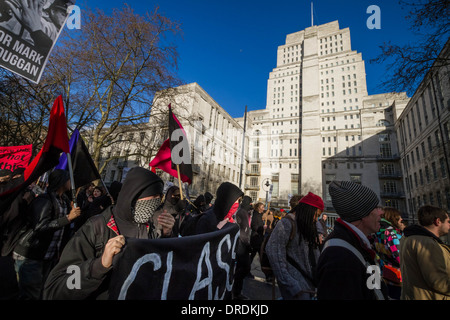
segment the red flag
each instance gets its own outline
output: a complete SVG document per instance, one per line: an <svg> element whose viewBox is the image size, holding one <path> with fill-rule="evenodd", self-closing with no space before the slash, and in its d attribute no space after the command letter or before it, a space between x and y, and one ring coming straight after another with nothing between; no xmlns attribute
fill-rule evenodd
<svg viewBox="0 0 450 320"><path fill-rule="evenodd" d="M41 150L24 172L24 179L27 180L31 177L35 176L36 178L57 165L59 162L60 152L70 153L69 143L68 139L66 118L64 111L64 106L62 96L59 96L55 101L51 111L49 125L46 140ZM56 163L54 163L54 157L51 157L58 152L58 158ZM47 164L42 163L51 161L52 165ZM46 170L42 171L42 167L47 168Z"/></svg>
<svg viewBox="0 0 450 320"><path fill-rule="evenodd" d="M167 139L162 145L154 159L150 162L149 166L153 168L158 168L167 173L178 179L178 175L177 170L172 168L171 154L170 143L170 139ZM180 173L181 181L190 183L191 185L192 181L189 177L185 175Z"/></svg>
<svg viewBox="0 0 450 320"><path fill-rule="evenodd" d="M181 159L172 159L172 169L179 168L180 174L184 176L192 182L193 174L191 161L190 150L188 139L185 131L180 122L172 111L171 105L169 103L169 129L170 149L173 155L174 154ZM180 132L175 132L181 129L181 137ZM178 136L178 141L176 140ZM181 138L181 142L179 139Z"/></svg>
<svg viewBox="0 0 450 320"><path fill-rule="evenodd" d="M26 169L22 177L11 182L10 188L5 188L3 192L0 195L0 216L3 209L6 209L18 194L22 190L28 186L40 176L56 166L59 162L61 152L70 153L66 120L62 96L59 96L55 101L51 110L47 136L43 146L38 154L29 165Z"/></svg>

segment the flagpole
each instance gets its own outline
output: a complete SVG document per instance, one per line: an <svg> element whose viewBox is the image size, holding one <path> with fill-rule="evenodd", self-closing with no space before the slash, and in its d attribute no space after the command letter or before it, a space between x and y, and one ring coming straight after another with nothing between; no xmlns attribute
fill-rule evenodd
<svg viewBox="0 0 450 320"><path fill-rule="evenodd" d="M73 170L72 166L71 157L70 153L66 153L67 157L68 166L70 177L72 192L72 198L74 205L74 207L77 207L76 194L75 182L74 181Z"/></svg>
<svg viewBox="0 0 450 320"><path fill-rule="evenodd" d="M181 176L180 171L178 163L176 166L177 168L178 180L180 192L180 199L183 200L184 200L182 186Z"/></svg>

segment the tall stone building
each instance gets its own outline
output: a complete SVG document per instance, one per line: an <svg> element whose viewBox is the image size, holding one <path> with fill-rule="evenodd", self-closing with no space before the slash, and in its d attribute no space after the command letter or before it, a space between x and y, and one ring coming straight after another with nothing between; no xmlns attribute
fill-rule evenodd
<svg viewBox="0 0 450 320"><path fill-rule="evenodd" d="M253 177L253 183L260 185L259 198L266 197L262 182L269 180L272 185L272 201L285 206L289 197L297 193L304 194L311 191L323 196L328 211L333 210L327 187L332 180L352 180L369 186L377 192L384 204L406 209L394 124L396 115L400 114L408 100L405 94L388 94L368 95L366 83L365 65L361 54L351 48L350 29L340 29L338 22L334 21L323 25L315 26L287 35L285 44L278 47L276 68L270 73L267 86L267 109L249 112L249 118L253 119L253 134L250 139L249 156L250 166L260 164L259 182Z"/></svg>

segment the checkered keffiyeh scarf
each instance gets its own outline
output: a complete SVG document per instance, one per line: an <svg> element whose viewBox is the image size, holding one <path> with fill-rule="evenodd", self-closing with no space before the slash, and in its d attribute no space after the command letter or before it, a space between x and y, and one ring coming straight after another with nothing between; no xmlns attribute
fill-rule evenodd
<svg viewBox="0 0 450 320"><path fill-rule="evenodd" d="M155 199L137 201L134 210L134 219L136 223L141 223L139 224L147 223L150 221L153 216L153 215L156 210L161 204L161 199L159 198L153 198Z"/></svg>

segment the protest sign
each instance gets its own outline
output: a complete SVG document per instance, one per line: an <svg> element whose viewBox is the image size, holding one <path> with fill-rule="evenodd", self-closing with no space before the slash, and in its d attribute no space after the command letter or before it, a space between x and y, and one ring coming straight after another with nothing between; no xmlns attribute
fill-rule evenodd
<svg viewBox="0 0 450 320"><path fill-rule="evenodd" d="M0 147L0 170L8 170L13 171L19 168L26 168L31 160L32 152L32 145L26 145L22 146Z"/></svg>
<svg viewBox="0 0 450 320"><path fill-rule="evenodd" d="M236 260L235 253L240 228L236 225L229 225L218 231L192 236L152 240L132 239L127 239L122 252L115 259L109 292L110 299L117 300L217 300L230 299Z"/></svg>
<svg viewBox="0 0 450 320"><path fill-rule="evenodd" d="M0 66L17 74L35 83L39 82L43 71L51 51L56 42L69 15L67 7L74 5L73 1L67 0L0 0Z"/></svg>

